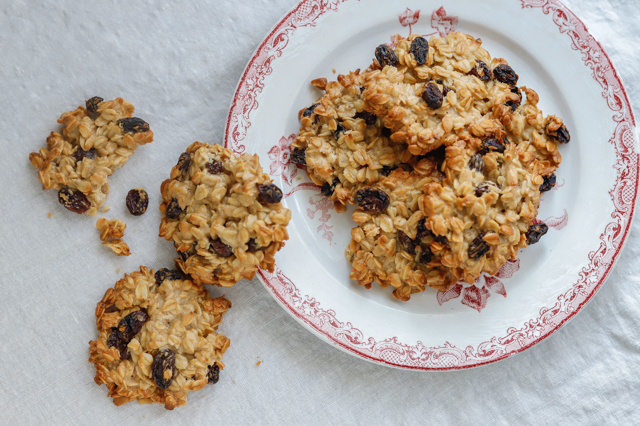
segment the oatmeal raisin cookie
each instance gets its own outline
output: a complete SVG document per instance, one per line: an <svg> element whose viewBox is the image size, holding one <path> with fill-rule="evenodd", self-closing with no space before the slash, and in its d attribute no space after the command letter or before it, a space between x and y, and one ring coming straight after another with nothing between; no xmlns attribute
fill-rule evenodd
<svg viewBox="0 0 640 426"><path fill-rule="evenodd" d="M225 297L211 299L203 288L181 277L179 272L162 269L154 275L153 271L141 266L139 270L127 275L116 283L114 288L109 288L96 308L97 328L100 334L97 340L89 342L90 350L89 360L96 368L95 382L99 385L105 383L115 404L119 406L133 400L143 403L161 403L169 410L186 404L188 392L199 390L218 381L219 373L224 366L221 359L229 344L229 339L215 332L224 314L232 305Z"/></svg>
<svg viewBox="0 0 640 426"><path fill-rule="evenodd" d="M80 106L74 111L64 113L57 121L63 125L61 133L52 132L46 142L48 146L28 155L32 164L38 171L38 176L45 189L54 188L58 190L58 200L64 207L79 214L86 213L91 216L95 216L98 209L105 202L109 189L108 178L114 171L122 166L135 151L138 145L146 144L153 141L153 133L146 122L139 118L132 117L134 106L122 98L108 101L95 97L86 101L86 107Z"/></svg>
<svg viewBox="0 0 640 426"><path fill-rule="evenodd" d="M280 204L282 192L262 170L257 155L243 154L240 158L221 146L195 142L181 155L177 165L171 170L171 178L162 183L161 190L163 200L160 209L163 214L159 235L174 243L179 255L176 262L185 273L190 274L197 284L214 284L229 287L241 279L252 279L259 267L273 272L275 254L288 240L287 226L291 218L291 212Z"/></svg>
<svg viewBox="0 0 640 426"><path fill-rule="evenodd" d="M364 186L374 184L381 176L388 175L391 169L401 162L401 156L406 147L389 141L390 133L382 127L382 120L364 110L362 95L365 81L362 75L357 71L345 75L339 75L338 80L322 84L320 88L325 89L325 94L311 106L299 112L301 127L296 139L292 144L292 161L306 167L307 173L311 180L322 187L322 193L335 201L338 208L352 202L355 193Z"/></svg>
<svg viewBox="0 0 640 426"><path fill-rule="evenodd" d="M395 170L387 177L383 177L375 186L360 191L356 197L359 207L351 216L357 225L351 232L352 238L346 250L347 259L352 263L351 278L357 280L359 284L369 288L375 278L383 289L390 285L394 287L393 296L400 300L407 301L412 294L424 291L427 286L444 291L459 280L441 262L442 254L447 243L446 239L437 237L425 227L425 217L419 206L423 203L425 186L440 181L440 173L436 170L437 164L433 159L422 159L411 172L400 169Z"/></svg>

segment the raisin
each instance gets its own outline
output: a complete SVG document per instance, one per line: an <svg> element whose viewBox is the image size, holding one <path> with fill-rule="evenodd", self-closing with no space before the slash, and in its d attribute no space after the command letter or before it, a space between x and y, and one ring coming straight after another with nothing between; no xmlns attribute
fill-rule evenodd
<svg viewBox="0 0 640 426"><path fill-rule="evenodd" d="M453 91L454 90L450 88L445 86L444 88L443 86L443 96L446 97L449 92Z"/></svg>
<svg viewBox="0 0 640 426"><path fill-rule="evenodd" d="M376 189L367 188L363 188L356 193L355 200L356 203L363 211L376 213L384 211L389 205L390 200L388 195L384 192Z"/></svg>
<svg viewBox="0 0 640 426"><path fill-rule="evenodd" d="M381 174L384 176L388 176L391 172L397 168L397 166L390 166L384 165L380 170L380 174Z"/></svg>
<svg viewBox="0 0 640 426"><path fill-rule="evenodd" d="M214 384L218 382L219 380L219 375L220 371L219 367L217 363L212 364L214 365L209 366L208 370L208 374L207 376L209 385L210 384Z"/></svg>
<svg viewBox="0 0 640 426"><path fill-rule="evenodd" d="M257 244L256 240L253 238L251 238L248 242L248 247L247 252L256 252L265 248L267 247L259 247Z"/></svg>
<svg viewBox="0 0 640 426"><path fill-rule="evenodd" d="M560 143L563 144L568 143L570 140L570 134L568 130L564 124L562 124L562 126L558 128L558 129L554 131L549 129L547 125L546 131L547 135L556 140Z"/></svg>
<svg viewBox="0 0 640 426"><path fill-rule="evenodd" d="M321 193L326 196L328 197L332 196L335 190L335 189L340 181L336 178L332 183L326 182L322 185L321 189Z"/></svg>
<svg viewBox="0 0 640 426"><path fill-rule="evenodd" d="M155 355L152 366L152 377L158 387L162 389L166 389L170 386L172 378L175 374L175 354L169 348L163 348Z"/></svg>
<svg viewBox="0 0 640 426"><path fill-rule="evenodd" d="M309 117L313 115L315 108L321 103L316 103L312 105L304 110L302 114L302 117Z"/></svg>
<svg viewBox="0 0 640 426"><path fill-rule="evenodd" d="M495 79L510 86L515 86L518 80L518 76L512 68L507 65L501 64L493 69L493 75Z"/></svg>
<svg viewBox="0 0 640 426"><path fill-rule="evenodd" d="M423 100L424 100L429 108L433 109L437 109L441 107L443 102L443 94L439 88L435 83L429 82L426 86L424 91L422 95Z"/></svg>
<svg viewBox="0 0 640 426"><path fill-rule="evenodd" d="M505 150L505 144L501 141L495 138L488 138L483 141L479 152L483 155L489 152L494 151L502 154Z"/></svg>
<svg viewBox="0 0 640 426"><path fill-rule="evenodd" d="M131 359L131 355L129 351L128 346L125 346L124 348L120 350L120 359L123 360L129 360Z"/></svg>
<svg viewBox="0 0 640 426"><path fill-rule="evenodd" d="M229 257L233 255L232 248L218 239L214 240L210 238L209 241L210 244L209 249L210 252L214 253L220 257Z"/></svg>
<svg viewBox="0 0 640 426"><path fill-rule="evenodd" d="M446 157L446 146L442 145L441 146L430 152L426 154L426 158L431 158L436 162L438 170L442 170L441 169Z"/></svg>
<svg viewBox="0 0 640 426"><path fill-rule="evenodd" d="M177 251L178 254L183 261L185 261L190 257L196 254L197 254L197 249L196 251L197 244L195 241L190 248L188 250L184 251ZM174 246L179 247L175 244L174 242Z"/></svg>
<svg viewBox="0 0 640 426"><path fill-rule="evenodd" d="M418 65L424 65L426 62L428 57L429 47L428 42L425 38L421 37L416 37L412 42L410 48L410 52L414 57Z"/></svg>
<svg viewBox="0 0 640 426"><path fill-rule="evenodd" d="M375 56L378 62L382 67L389 66L394 66L398 64L398 59L394 51L388 45L380 44L375 50Z"/></svg>
<svg viewBox="0 0 640 426"><path fill-rule="evenodd" d="M272 184L260 184L256 187L258 187L259 194L256 200L261 203L277 203L281 201L283 194L281 190L276 185Z"/></svg>
<svg viewBox="0 0 640 426"><path fill-rule="evenodd" d="M418 262L422 264L427 264L431 261L433 254L429 249L424 249L420 254L418 258Z"/></svg>
<svg viewBox="0 0 640 426"><path fill-rule="evenodd" d="M376 115L366 111L361 111L363 112L356 113L355 118L360 118L364 119L365 123L368 125L376 125L377 121L377 119Z"/></svg>
<svg viewBox="0 0 640 426"><path fill-rule="evenodd" d="M64 207L73 212L80 214L84 213L92 206L84 193L77 189L73 189L65 186L59 190L58 196L58 200Z"/></svg>
<svg viewBox="0 0 640 426"><path fill-rule="evenodd" d="M93 159L97 156L97 150L94 148L89 149L88 151L84 151L79 145L78 147L74 154L76 161L82 161L84 158Z"/></svg>
<svg viewBox="0 0 640 426"><path fill-rule="evenodd" d="M489 251L490 247L488 243L482 239L486 234L486 232L481 232L470 244L468 250L468 254L469 258L476 260L483 256Z"/></svg>
<svg viewBox="0 0 640 426"><path fill-rule="evenodd" d="M407 252L411 254L415 254L416 244L407 234L400 230L398 230L397 233L397 238L399 242L400 242Z"/></svg>
<svg viewBox="0 0 640 426"><path fill-rule="evenodd" d="M112 331L107 340L107 343L108 347L115 347L119 348L124 346L124 342L122 336L118 331L116 328L112 328Z"/></svg>
<svg viewBox="0 0 640 426"><path fill-rule="evenodd" d="M104 99L100 97L96 96L95 96L85 101L87 111L88 110L93 113L96 113L98 108L99 103L101 103Z"/></svg>
<svg viewBox="0 0 640 426"><path fill-rule="evenodd" d="M160 268L155 274L155 280L157 285L161 285L165 280L182 280L182 275L179 271L175 270L171 270L164 268Z"/></svg>
<svg viewBox="0 0 640 426"><path fill-rule="evenodd" d="M498 190L496 184L490 181L484 181L479 184L476 188L475 194L477 198L478 197L479 197L486 193L488 193L492 190Z"/></svg>
<svg viewBox="0 0 640 426"><path fill-rule="evenodd" d="M114 347L118 349L121 360L126 360L131 358L127 345L129 343L123 339L122 335L116 328L112 328L112 331L108 338L107 343L108 347Z"/></svg>
<svg viewBox="0 0 640 426"><path fill-rule="evenodd" d="M549 191L556 185L556 176L553 172L552 174L545 176L543 176L544 182L543 180L543 184L540 185L539 190L541 193Z"/></svg>
<svg viewBox="0 0 640 426"><path fill-rule="evenodd" d="M431 231L426 228L426 223L425 225L426 220L427 219L423 218L418 222L417 229L416 239L419 240L430 235L432 235Z"/></svg>
<svg viewBox="0 0 640 426"><path fill-rule="evenodd" d="M180 156L178 162L176 166L180 171L183 176L188 170L191 163L191 156L188 152L183 152Z"/></svg>
<svg viewBox="0 0 640 426"><path fill-rule="evenodd" d="M124 132L131 132L136 133L145 132L150 130L148 123L141 119L136 117L130 117L128 118L123 118L118 120L117 124L122 128Z"/></svg>
<svg viewBox="0 0 640 426"><path fill-rule="evenodd" d="M222 162L215 159L211 159L210 161L205 164L205 167L210 174L219 174L223 171L223 167Z"/></svg>
<svg viewBox="0 0 640 426"><path fill-rule="evenodd" d="M298 164L303 166L306 165L306 150L297 148L294 148L291 152L291 162Z"/></svg>
<svg viewBox="0 0 640 426"><path fill-rule="evenodd" d="M183 211L182 207L181 209L177 199L173 198L167 207L165 212L165 216L170 219L178 219Z"/></svg>
<svg viewBox="0 0 640 426"><path fill-rule="evenodd" d="M448 245L449 244L448 240L446 236L438 236L432 233L434 241L444 245Z"/></svg>
<svg viewBox="0 0 640 426"><path fill-rule="evenodd" d="M149 318L148 314L144 310L139 310L130 313L122 319L119 323L117 327L117 331L121 334L122 340L126 341L127 343L133 339L137 333L139 333L142 328Z"/></svg>
<svg viewBox="0 0 640 426"><path fill-rule="evenodd" d="M334 135L336 139L339 139L341 133L345 133L345 128L341 123L337 123L337 126L335 132L334 130Z"/></svg>
<svg viewBox="0 0 640 426"><path fill-rule="evenodd" d="M505 101L505 106L509 107L513 113L516 109L517 109L520 104L520 102L510 100L506 102Z"/></svg>
<svg viewBox="0 0 640 426"><path fill-rule="evenodd" d="M473 170L475 170L481 173L484 173L484 162L483 157L481 153L477 153L469 160L468 167Z"/></svg>
<svg viewBox="0 0 640 426"><path fill-rule="evenodd" d="M491 70L484 61L476 60L476 66L467 74L473 75L477 77L482 81L487 81L491 80L492 76Z"/></svg>
<svg viewBox="0 0 640 426"><path fill-rule="evenodd" d="M392 134L392 130L386 127L382 127L381 132L382 136L384 136L388 138L390 138Z"/></svg>
<svg viewBox="0 0 640 426"><path fill-rule="evenodd" d="M527 245L531 245L538 242L542 236L546 234L548 230L548 226L543 222L531 225L525 235L527 239Z"/></svg>
<svg viewBox="0 0 640 426"><path fill-rule="evenodd" d="M129 191L126 198L126 205L129 211L132 215L139 216L145 213L148 206L149 200L147 192L142 188L136 188Z"/></svg>

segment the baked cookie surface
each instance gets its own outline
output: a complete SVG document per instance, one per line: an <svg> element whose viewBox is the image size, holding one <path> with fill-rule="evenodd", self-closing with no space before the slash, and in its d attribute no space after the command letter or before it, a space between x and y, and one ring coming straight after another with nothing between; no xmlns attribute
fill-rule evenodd
<svg viewBox="0 0 640 426"><path fill-rule="evenodd" d="M63 126L61 133L52 132L46 141L47 147L28 155L32 165L39 170L38 175L44 189L58 189L58 201L70 211L96 216L97 210L104 204L109 191L108 178L114 171L123 166L139 145L147 144L153 141L153 133L145 121L132 116L134 109L133 105L120 97L107 102L97 96L86 101L86 107L80 106L75 110L64 113L58 120Z"/></svg>
<svg viewBox="0 0 640 426"><path fill-rule="evenodd" d="M127 275L107 291L96 307L96 323L100 336L96 341L89 342L90 354L89 360L96 368L95 382L99 385L104 384L109 388L109 395L118 406L134 400L144 403L160 403L170 410L186 403L188 392L199 390L218 381L220 371L224 366L221 359L229 344L229 339L215 332L224 314L232 305L225 297L212 299L204 289L188 280L183 280L179 272L162 269L155 273L142 265L139 270Z"/></svg>
<svg viewBox="0 0 640 426"><path fill-rule="evenodd" d="M283 247L288 235L286 227L291 219L291 212L280 204L282 192L262 170L257 155L244 154L239 157L221 146L195 142L181 155L177 165L171 170L171 178L162 183L161 190L163 200L160 209L163 214L159 235L174 243L179 255L175 263L198 284L212 284L230 287L241 279L252 279L259 267L273 272L275 253Z"/></svg>

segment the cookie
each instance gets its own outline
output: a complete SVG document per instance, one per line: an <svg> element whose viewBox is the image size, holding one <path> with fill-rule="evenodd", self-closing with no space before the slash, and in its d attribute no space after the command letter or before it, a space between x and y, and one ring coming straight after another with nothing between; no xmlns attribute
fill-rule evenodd
<svg viewBox="0 0 640 426"><path fill-rule="evenodd" d="M421 209L424 199L424 190L425 186L439 181L441 177L435 159L422 159L411 172L401 169L394 170L388 177L384 177L374 186L360 191L355 197L359 207L351 216L357 225L351 232L352 238L345 252L347 259L352 265L351 278L369 289L375 278L382 288L393 287L393 297L406 302L415 293L423 292L427 286L444 291L459 280L441 261L443 250L447 243L445 239L434 236L425 226L425 217Z"/></svg>
<svg viewBox="0 0 640 426"><path fill-rule="evenodd" d="M229 344L229 339L215 332L224 314L232 305L225 297L211 299L205 290L191 281L182 279L180 273L163 269L157 272L141 266L139 270L127 275L116 283L114 288L109 288L96 308L97 328L100 334L97 340L89 342L90 352L89 362L93 363L96 369L95 381L98 385L105 384L114 403L118 406L137 399L139 403L155 403L164 404L167 410L186 404L188 392L199 390L218 381L220 371L224 366L221 359Z"/></svg>
<svg viewBox="0 0 640 426"><path fill-rule="evenodd" d="M100 234L100 240L103 241L102 245L111 249L117 256L128 256L131 254L128 245L122 239L126 228L126 224L122 220L114 219L109 220L104 218L99 218L96 223L96 227Z"/></svg>
<svg viewBox="0 0 640 426"><path fill-rule="evenodd" d="M109 191L108 178L114 171L123 166L139 145L153 142L153 133L146 122L139 118L132 117L134 106L120 97L110 101L104 101L97 96L86 101L86 107L80 106L74 111L64 113L57 121L63 125L61 133L52 132L46 141L47 147L28 155L32 165L39 170L38 175L44 189L58 189L58 200L65 208L76 213L95 216L98 209L105 201Z"/></svg>
<svg viewBox="0 0 640 426"><path fill-rule="evenodd" d="M343 75L338 75L338 81L315 83L320 88L325 90L325 94L311 106L300 111L299 117L301 124L300 130L292 146L291 158L293 162L306 167L307 174L313 182L322 187L322 193L332 198L338 206L352 203L356 192L364 186L371 185L389 173L391 169L401 162L401 156L406 147L390 142L389 134L382 126L382 120L364 110L362 91L364 87L364 77L358 71Z"/></svg>
<svg viewBox="0 0 640 426"><path fill-rule="evenodd" d="M252 279L258 267L273 272L276 252L282 248L288 238L287 227L292 213L280 203L282 192L262 169L257 155L244 154L238 157L222 146L196 142L187 148L171 171L171 178L163 182L161 187L162 201L160 208L163 215L161 222L159 235L169 241L173 241L179 255L175 263L198 284L212 284L229 287L241 279Z"/></svg>

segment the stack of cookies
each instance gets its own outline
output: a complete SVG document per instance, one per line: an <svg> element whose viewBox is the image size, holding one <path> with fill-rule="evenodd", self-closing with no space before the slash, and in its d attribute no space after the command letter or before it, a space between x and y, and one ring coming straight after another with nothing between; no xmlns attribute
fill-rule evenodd
<svg viewBox="0 0 640 426"><path fill-rule="evenodd" d="M562 159L557 146L570 141L569 133L559 117L543 115L537 106L539 98L533 89L517 85L519 77L504 59L492 58L476 38L455 31L444 38L412 35L405 39L397 35L391 46L381 45L376 48L373 63L364 73L357 70L328 83L324 78L311 82L326 93L312 105L300 111L301 129L292 146L291 160L306 168L308 175L334 203L338 211L345 211L345 204L355 204L357 208L352 216L355 223L346 255L352 266L351 278L368 289L375 280L384 288L392 285L395 298L405 301L428 286L443 291L460 280L472 283L483 273L494 274L521 249L538 241L547 231L546 225L536 221L541 194L555 186L555 171Z"/></svg>

